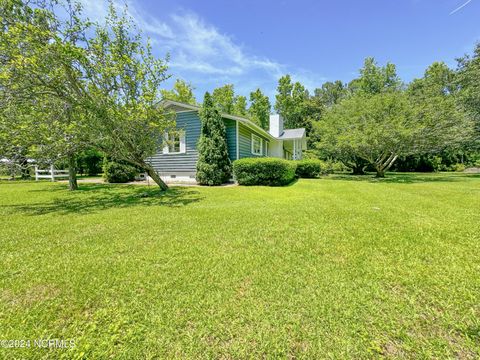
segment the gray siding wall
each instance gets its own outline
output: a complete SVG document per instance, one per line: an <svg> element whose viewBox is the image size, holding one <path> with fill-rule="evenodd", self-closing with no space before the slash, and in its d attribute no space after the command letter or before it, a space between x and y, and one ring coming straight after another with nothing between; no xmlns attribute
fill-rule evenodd
<svg viewBox="0 0 480 360"><path fill-rule="evenodd" d="M149 159L156 170L161 176L176 175L195 175L196 171L196 163L198 159L197 143L200 136L201 126L200 119L196 111L182 112L176 114L176 128L185 130L186 152L182 154L163 154L163 150L161 148L156 155Z"/></svg>
<svg viewBox="0 0 480 360"><path fill-rule="evenodd" d="M224 119L224 121L226 128L227 146L230 160L232 161L236 160L236 121L234 120L228 119Z"/></svg>
<svg viewBox="0 0 480 360"><path fill-rule="evenodd" d="M239 122L239 152L240 158L259 157L261 156L252 154L251 149L251 145L252 133L263 138L263 156L265 156L267 139Z"/></svg>
<svg viewBox="0 0 480 360"><path fill-rule="evenodd" d="M201 122L197 111L189 111L177 113L176 118L176 128L185 130L186 146L186 152L182 154L163 154L163 149L159 149L156 155L149 159L155 169L161 176L180 175L194 176L196 172L196 163L198 159L198 155L197 144L200 137L201 127ZM243 124L238 123L239 135L239 158L255 157L259 156L251 153L251 134L253 133L263 138L263 156L265 156L267 138L260 135ZM237 151L236 146L236 133L237 125L235 120L228 119L224 119L226 128L227 144L229 156L232 161L236 160Z"/></svg>

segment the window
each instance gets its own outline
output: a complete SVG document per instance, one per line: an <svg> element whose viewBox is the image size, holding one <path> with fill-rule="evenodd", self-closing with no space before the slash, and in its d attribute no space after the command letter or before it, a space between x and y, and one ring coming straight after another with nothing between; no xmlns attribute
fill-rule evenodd
<svg viewBox="0 0 480 360"><path fill-rule="evenodd" d="M185 135L183 131L182 131L177 132L168 134L169 133L165 134L165 141L163 151L164 154L186 153L185 142Z"/></svg>
<svg viewBox="0 0 480 360"><path fill-rule="evenodd" d="M168 153L179 153L180 151L180 136L177 134L170 134L168 137Z"/></svg>
<svg viewBox="0 0 480 360"><path fill-rule="evenodd" d="M259 137L259 136L252 134L251 146L251 150L252 154L257 155L262 155L262 138Z"/></svg>

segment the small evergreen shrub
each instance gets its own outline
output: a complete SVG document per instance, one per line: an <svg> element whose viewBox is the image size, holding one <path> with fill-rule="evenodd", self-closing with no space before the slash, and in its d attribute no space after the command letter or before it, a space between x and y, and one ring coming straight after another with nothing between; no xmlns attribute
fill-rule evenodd
<svg viewBox="0 0 480 360"><path fill-rule="evenodd" d="M296 166L295 162L276 158L246 158L244 159L240 159L233 162L233 174L239 185L248 185L284 186L292 182L295 178L295 174Z"/></svg>
<svg viewBox="0 0 480 360"><path fill-rule="evenodd" d="M104 174L103 176L106 182L113 183L124 183L129 182L134 180L138 172L136 168L130 165L122 163L111 161L105 161L103 166L103 170Z"/></svg>
<svg viewBox="0 0 480 360"><path fill-rule="evenodd" d="M327 172L322 161L315 159L306 159L304 160L296 161L296 173L297 177L302 178L316 178Z"/></svg>

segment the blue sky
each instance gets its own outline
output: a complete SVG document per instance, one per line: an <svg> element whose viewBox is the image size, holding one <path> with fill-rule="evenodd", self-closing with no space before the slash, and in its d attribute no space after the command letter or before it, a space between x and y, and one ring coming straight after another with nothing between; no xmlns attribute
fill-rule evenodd
<svg viewBox="0 0 480 360"><path fill-rule="evenodd" d="M480 40L480 0L313 0L244 1L144 0L126 2L131 15L143 30L152 40L156 55L161 56L170 53L170 72L172 79L181 78L190 82L196 89L197 100L201 100L204 92L227 83L234 84L236 93L248 96L249 92L259 87L273 99L278 78L287 72L311 90L325 82L337 80L349 81L357 75L365 57L374 56L380 64L390 61L397 65L398 74L406 81L422 76L424 69L434 61L444 61L452 67L456 65L455 58L472 51L475 42ZM101 0L84 0L86 13L95 18L101 18L105 12L106 6Z"/></svg>

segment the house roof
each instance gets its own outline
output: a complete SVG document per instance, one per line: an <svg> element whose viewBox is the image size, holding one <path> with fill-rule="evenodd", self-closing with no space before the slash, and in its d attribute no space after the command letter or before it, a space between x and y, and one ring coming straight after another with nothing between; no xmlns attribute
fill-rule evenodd
<svg viewBox="0 0 480 360"><path fill-rule="evenodd" d="M297 129L292 129L284 130L281 136L277 138L272 135L267 131L262 128L247 118L239 116L229 114L225 113L221 113L221 117L233 120L238 121L251 128L255 130L259 133L268 138L273 139L289 140L290 139L297 139L305 137L305 129L301 128ZM161 103L166 107L172 107L177 110L180 109L184 109L198 111L202 108L199 106L183 103L171 100L163 100Z"/></svg>
<svg viewBox="0 0 480 360"><path fill-rule="evenodd" d="M306 133L305 130L305 128L299 128L295 129L285 129L278 139L286 140L293 139L297 139L304 138Z"/></svg>

